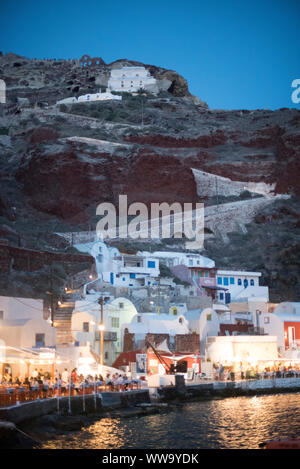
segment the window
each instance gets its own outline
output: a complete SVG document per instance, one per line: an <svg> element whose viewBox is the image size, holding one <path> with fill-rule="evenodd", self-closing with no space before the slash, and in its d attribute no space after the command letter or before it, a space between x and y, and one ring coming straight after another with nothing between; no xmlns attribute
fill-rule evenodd
<svg viewBox="0 0 300 469"><path fill-rule="evenodd" d="M45 334L41 333L37 333L36 335L35 333L35 347L44 347L45 345Z"/></svg>
<svg viewBox="0 0 300 469"><path fill-rule="evenodd" d="M250 285L253 286L254 286L254 279L251 279L250 281Z"/></svg>
<svg viewBox="0 0 300 469"><path fill-rule="evenodd" d="M119 318L113 317L111 319L111 327L115 328L119 328Z"/></svg>
<svg viewBox="0 0 300 469"><path fill-rule="evenodd" d="M235 284L235 280L234 277L230 277L230 283L231 285Z"/></svg>
<svg viewBox="0 0 300 469"><path fill-rule="evenodd" d="M205 271L204 273L204 277L206 277L207 278L209 274L208 271Z"/></svg>
<svg viewBox="0 0 300 469"><path fill-rule="evenodd" d="M123 277L122 280L125 281L126 281L126 277Z"/></svg>
<svg viewBox="0 0 300 469"><path fill-rule="evenodd" d="M134 273L130 273L130 278L134 279L135 277L136 279L136 274Z"/></svg>
<svg viewBox="0 0 300 469"><path fill-rule="evenodd" d="M220 300L224 300L224 293L220 293L219 296Z"/></svg>
<svg viewBox="0 0 300 469"><path fill-rule="evenodd" d="M239 277L238 281L238 285L241 286L242 285L242 281Z"/></svg>
<svg viewBox="0 0 300 469"><path fill-rule="evenodd" d="M268 317L264 317L264 322L265 324L269 324L270 322L270 318Z"/></svg>
<svg viewBox="0 0 300 469"><path fill-rule="evenodd" d="M89 332L89 322L83 322L83 326L82 328L83 332Z"/></svg>
<svg viewBox="0 0 300 469"><path fill-rule="evenodd" d="M142 319L141 316L138 316L137 318L137 322L139 323L143 322L140 320Z"/></svg>
<svg viewBox="0 0 300 469"><path fill-rule="evenodd" d="M124 304L125 303L121 302L119 304L119 309L124 309Z"/></svg>
<svg viewBox="0 0 300 469"><path fill-rule="evenodd" d="M207 321L211 321L212 319L212 314L207 314L206 317Z"/></svg>
<svg viewBox="0 0 300 469"><path fill-rule="evenodd" d="M191 258L189 261L189 265L192 266L193 266L193 261Z"/></svg>
<svg viewBox="0 0 300 469"><path fill-rule="evenodd" d="M218 277L217 280L218 285L222 285L222 277Z"/></svg>
<svg viewBox="0 0 300 469"><path fill-rule="evenodd" d="M0 320L3 320L4 318L4 311L0 311Z"/></svg>
<svg viewBox="0 0 300 469"><path fill-rule="evenodd" d="M228 277L224 277L224 286L228 286L229 284L229 282Z"/></svg>
<svg viewBox="0 0 300 469"><path fill-rule="evenodd" d="M148 261L148 268L155 268L155 261Z"/></svg>
<svg viewBox="0 0 300 469"><path fill-rule="evenodd" d="M107 350L104 354L104 358L107 359L108 359L109 356Z"/></svg>

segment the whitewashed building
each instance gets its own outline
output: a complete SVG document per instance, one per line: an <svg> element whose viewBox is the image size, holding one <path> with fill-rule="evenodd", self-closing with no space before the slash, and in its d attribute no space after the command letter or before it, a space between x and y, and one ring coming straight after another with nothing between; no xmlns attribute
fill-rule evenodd
<svg viewBox="0 0 300 469"><path fill-rule="evenodd" d="M283 356L293 358L300 358L300 303L294 302L281 302L274 310L272 314L265 311L262 311L258 318L259 324L263 329L265 333L276 336L277 338L279 350Z"/></svg>
<svg viewBox="0 0 300 469"><path fill-rule="evenodd" d="M139 255L121 254L117 248L108 246L104 241L97 241L96 242L76 245L77 249L83 252L89 252L95 259L96 263L96 267L99 277L102 281L107 282L116 287L132 288L141 287L150 287L156 284L160 272L159 267L159 261L154 256L148 257Z"/></svg>
<svg viewBox="0 0 300 469"><path fill-rule="evenodd" d="M98 93L82 95L78 97L78 102L84 102L99 101L103 101L114 100L121 101L123 97L118 95L114 94L113 94L109 91L103 93L102 94L100 90Z"/></svg>
<svg viewBox="0 0 300 469"><path fill-rule="evenodd" d="M179 265L184 265L190 268L196 267L209 269L215 267L215 262L208 258L199 254L171 251L156 251L151 253L146 251L139 253L143 256L150 256L158 259L165 263L169 267L173 267Z"/></svg>
<svg viewBox="0 0 300 469"><path fill-rule="evenodd" d="M111 365L115 360L122 350L123 345L122 328L124 323L129 323L138 312L132 302L126 298L120 297L110 301L103 306L103 319L104 329L103 336L104 338L103 357L105 365ZM76 302L71 322L72 335L77 346L90 346L94 352L100 355L100 341L99 326L101 319L101 313L99 301L100 293L88 294L85 299Z"/></svg>
<svg viewBox="0 0 300 469"><path fill-rule="evenodd" d="M261 336L239 335L237 336L228 336L208 337L206 341L206 358L215 363L222 363L223 365L242 362L256 362L260 360L275 360L278 358L277 341L277 337L267 335Z"/></svg>
<svg viewBox="0 0 300 469"><path fill-rule="evenodd" d="M106 101L115 100L120 101L122 100L122 96L114 94L111 93L109 89L107 91L103 93L100 91L97 93L92 93L79 96L78 99L75 97L68 97L63 99L56 102L56 105L65 104L85 103L86 102Z"/></svg>
<svg viewBox="0 0 300 469"><path fill-rule="evenodd" d="M134 334L134 340L136 348L140 348L144 346L147 333L148 334L164 334L169 336L170 346L174 346L175 336L180 334L185 335L190 333L189 325L188 321L184 315L173 316L168 314L144 313L142 314L138 314L133 317L130 323L123 324L122 329L122 336L124 337L124 332Z"/></svg>
<svg viewBox="0 0 300 469"><path fill-rule="evenodd" d="M0 79L0 104L6 104L6 84L4 80Z"/></svg>
<svg viewBox="0 0 300 469"><path fill-rule="evenodd" d="M229 303L233 301L246 301L250 298L265 298L267 302L269 299L269 291L268 287L259 285L259 279L261 276L260 272L237 271L231 270L217 270L217 286L225 289L218 292L218 301L225 303Z"/></svg>
<svg viewBox="0 0 300 469"><path fill-rule="evenodd" d="M0 296L0 338L6 341L6 345L31 348L50 347L56 346L56 330L48 321L43 318L43 299L23 298Z"/></svg>
<svg viewBox="0 0 300 469"><path fill-rule="evenodd" d="M141 89L146 89L156 84L156 79L151 76L150 72L141 66L134 67L123 67L120 69L111 69L111 75L108 81L108 88L113 91L118 91L135 92Z"/></svg>
<svg viewBox="0 0 300 469"><path fill-rule="evenodd" d="M20 373L25 377L26 369L25 358L30 356L31 360L33 356L40 358L45 350L56 348L56 328L51 326L50 322L43 318L43 300L39 299L23 298L0 296L0 340L1 352L0 354L2 366L0 369L0 375L3 374L2 367L7 366L15 376ZM44 367L47 361L41 360L39 364Z"/></svg>

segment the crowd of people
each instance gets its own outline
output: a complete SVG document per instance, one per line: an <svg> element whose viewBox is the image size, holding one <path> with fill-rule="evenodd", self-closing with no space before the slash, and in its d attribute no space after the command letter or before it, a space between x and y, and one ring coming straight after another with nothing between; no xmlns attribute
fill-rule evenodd
<svg viewBox="0 0 300 469"><path fill-rule="evenodd" d="M140 387L141 381L137 379L132 379L125 374L118 373L110 374L108 373L104 376L100 374L94 376L90 375L85 376L78 373L75 367L71 373L66 369L61 373L56 370L54 378L48 372L44 372L36 368L32 373L30 377L24 377L18 376L14 378L9 372L0 377L0 391L6 391L6 394L11 393L15 390L28 392L26 400L30 400L40 398L81 394L87 394L104 391L127 391L130 389Z"/></svg>
<svg viewBox="0 0 300 469"><path fill-rule="evenodd" d="M256 365L254 366L250 364L243 364L242 362L237 366L224 366L219 363L214 365L213 370L213 379L223 381L235 379L242 379L240 380L249 379L257 379L280 378L287 378L300 377L300 364L291 364L285 365L281 363L275 364L269 367L263 367Z"/></svg>

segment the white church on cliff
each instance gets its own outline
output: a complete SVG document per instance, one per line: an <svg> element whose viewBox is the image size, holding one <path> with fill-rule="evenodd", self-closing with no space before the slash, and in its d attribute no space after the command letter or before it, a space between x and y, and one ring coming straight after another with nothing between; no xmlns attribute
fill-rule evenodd
<svg viewBox="0 0 300 469"><path fill-rule="evenodd" d="M140 65L135 67L123 67L120 69L115 69L111 70L111 75L108 82L108 88L112 91L120 91L135 92L141 89L145 89L150 88L154 85L156 85L156 79L151 76L150 72Z"/></svg>

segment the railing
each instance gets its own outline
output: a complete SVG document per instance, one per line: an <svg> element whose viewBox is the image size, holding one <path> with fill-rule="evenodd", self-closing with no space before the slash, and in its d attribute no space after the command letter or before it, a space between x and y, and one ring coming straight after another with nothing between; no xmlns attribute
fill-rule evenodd
<svg viewBox="0 0 300 469"><path fill-rule="evenodd" d="M63 386L51 385L47 386L41 385L31 387L29 386L0 385L0 407L7 407L21 404L21 403L52 398L74 396L79 395L92 395L104 392L122 392L130 390L141 389L141 380L129 380L121 383L111 383L107 384L99 382L94 383L73 385L71 386L67 385Z"/></svg>

